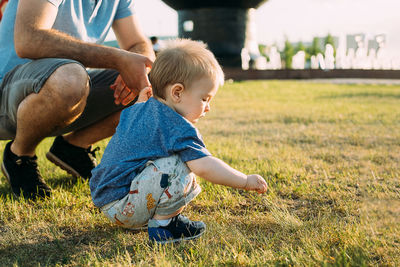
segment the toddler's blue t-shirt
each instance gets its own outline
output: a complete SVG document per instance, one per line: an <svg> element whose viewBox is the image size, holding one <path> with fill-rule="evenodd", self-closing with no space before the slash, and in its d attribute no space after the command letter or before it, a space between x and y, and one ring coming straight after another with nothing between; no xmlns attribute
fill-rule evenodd
<svg viewBox="0 0 400 267"><path fill-rule="evenodd" d="M101 207L115 200L121 199L128 194L131 183L134 178L147 161L170 156L176 154L185 162L212 155L206 148L201 136L197 129L188 121L179 114L166 105L151 97L146 103L139 103L125 109L121 112L120 121L115 134L111 139L104 152L101 162L92 172L92 176L90 180L90 186L92 198L94 203L97 207Z"/></svg>

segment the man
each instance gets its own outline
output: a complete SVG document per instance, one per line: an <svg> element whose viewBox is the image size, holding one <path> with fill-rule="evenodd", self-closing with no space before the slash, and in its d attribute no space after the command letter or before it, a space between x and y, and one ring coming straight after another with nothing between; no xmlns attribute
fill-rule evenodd
<svg viewBox="0 0 400 267"><path fill-rule="evenodd" d="M1 92L0 113L0 139L13 139L5 146L2 167L2 171L10 183L14 194L33 199L50 195L51 190L42 179L37 167L35 152L36 147L47 136L57 136L46 157L51 161L75 176L90 178L95 162L91 145L96 142L112 135L119 120L119 114L123 107L133 101L140 90L151 85L146 74L155 56L151 44L140 29L132 8L132 0L14 0L9 2L0 25L0 88ZM121 49L101 46L111 26L114 31Z"/></svg>
<svg viewBox="0 0 400 267"><path fill-rule="evenodd" d="M3 12L4 12L6 5L8 1L9 0L0 0L0 20L1 22Z"/></svg>

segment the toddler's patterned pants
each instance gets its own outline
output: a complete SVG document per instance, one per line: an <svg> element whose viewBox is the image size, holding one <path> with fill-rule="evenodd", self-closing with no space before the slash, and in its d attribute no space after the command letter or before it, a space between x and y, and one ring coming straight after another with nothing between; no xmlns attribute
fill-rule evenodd
<svg viewBox="0 0 400 267"><path fill-rule="evenodd" d="M169 157L147 162L145 167L132 181L129 193L122 199L109 203L101 208L102 212L113 222L123 227L132 228L143 226L156 214L161 215L170 215L189 203L193 198L199 194L201 190L200 186L196 182L195 174L191 173L187 166L176 154Z"/></svg>

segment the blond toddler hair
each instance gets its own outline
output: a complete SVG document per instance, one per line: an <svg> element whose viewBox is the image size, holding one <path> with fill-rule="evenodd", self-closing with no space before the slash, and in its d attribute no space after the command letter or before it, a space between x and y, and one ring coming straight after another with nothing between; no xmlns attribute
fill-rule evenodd
<svg viewBox="0 0 400 267"><path fill-rule="evenodd" d="M151 70L149 79L152 86L154 96L165 99L165 88L169 85L177 83L181 83L187 88L194 82L200 78L207 77L211 78L216 84L222 86L224 82L224 74L219 64L211 51L207 49L206 45L203 42L186 39L176 39L168 42L165 47L159 52Z"/></svg>

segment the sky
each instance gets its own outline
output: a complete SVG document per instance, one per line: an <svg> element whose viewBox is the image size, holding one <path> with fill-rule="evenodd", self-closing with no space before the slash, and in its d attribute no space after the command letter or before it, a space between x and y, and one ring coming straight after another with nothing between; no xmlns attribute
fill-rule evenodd
<svg viewBox="0 0 400 267"><path fill-rule="evenodd" d="M310 42L314 36L323 37L329 33L335 36L343 36L350 34L366 33L371 35L386 34L386 48L393 54L400 55L400 0L270 0L255 10L255 19L257 30L257 38L259 43L268 44L282 44L286 37L293 42ZM146 35L167 36L176 36L178 32L177 25L178 17L177 12L159 0L135 0L138 19Z"/></svg>

